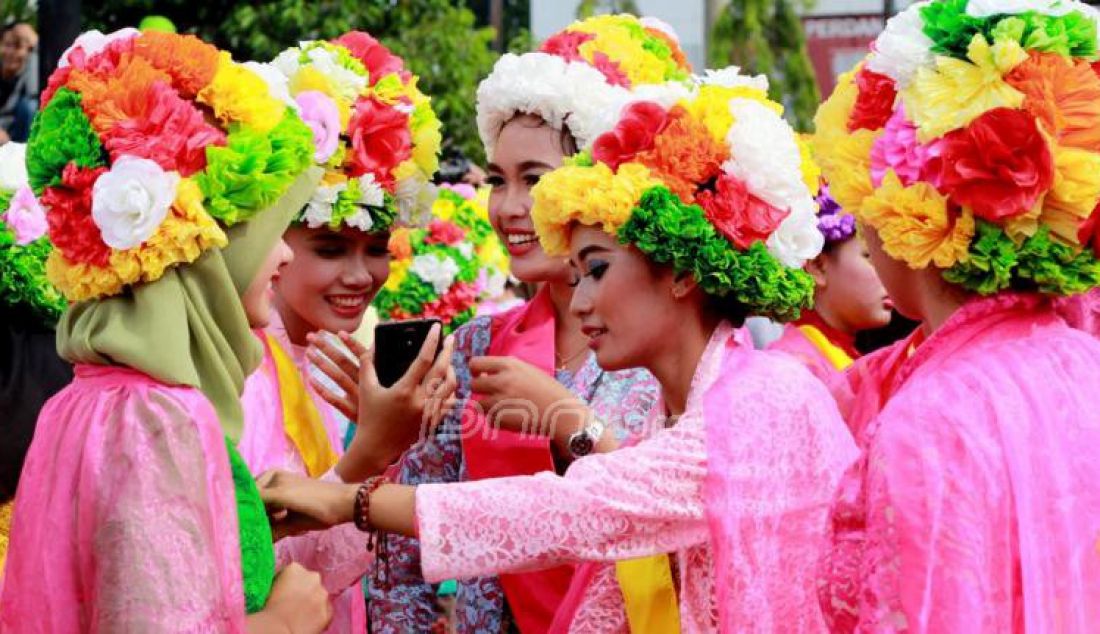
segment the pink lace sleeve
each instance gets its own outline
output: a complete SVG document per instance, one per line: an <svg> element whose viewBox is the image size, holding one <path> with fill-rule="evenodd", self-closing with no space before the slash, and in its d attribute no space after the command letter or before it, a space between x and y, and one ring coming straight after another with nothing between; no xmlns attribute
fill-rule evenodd
<svg viewBox="0 0 1100 634"><path fill-rule="evenodd" d="M703 423L699 418L685 416L679 423L634 446L577 460L562 477L551 473L453 484L420 485L416 498L424 576L430 581L523 571L584 560L611 561L671 552L707 541L701 491L706 472L706 454Z"/></svg>
<svg viewBox="0 0 1100 634"><path fill-rule="evenodd" d="M330 593L335 594L358 582L369 570L375 555L366 549L367 536L352 524L346 523L326 530L307 533L282 539L275 544L278 568L294 562L321 574L323 583ZM343 482L332 469L320 479L331 482Z"/></svg>

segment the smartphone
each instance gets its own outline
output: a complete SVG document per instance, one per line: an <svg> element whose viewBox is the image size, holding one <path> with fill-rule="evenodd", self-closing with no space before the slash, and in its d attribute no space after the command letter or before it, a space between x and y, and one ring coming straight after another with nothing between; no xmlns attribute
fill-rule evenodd
<svg viewBox="0 0 1100 634"><path fill-rule="evenodd" d="M379 383L384 387L390 387L405 374L417 356L433 325L443 323L438 319L419 319L413 320L382 323L376 326L374 334L374 364ZM434 355L437 357L442 349L442 335Z"/></svg>

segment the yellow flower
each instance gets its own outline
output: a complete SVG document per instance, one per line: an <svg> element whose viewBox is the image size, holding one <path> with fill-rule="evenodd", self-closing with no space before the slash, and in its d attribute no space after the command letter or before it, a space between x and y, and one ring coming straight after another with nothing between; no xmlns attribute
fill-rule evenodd
<svg viewBox="0 0 1100 634"><path fill-rule="evenodd" d="M441 122L433 116L412 130L412 158L422 171L429 175L434 174L438 169L438 155L442 144Z"/></svg>
<svg viewBox="0 0 1100 634"><path fill-rule="evenodd" d="M263 132L268 132L280 122L285 110L283 103L271 97L267 84L256 74L242 65L234 63L227 52L220 52L218 60L218 68L210 85L202 89L197 96L198 101L210 106L219 120L226 124L239 122Z"/></svg>
<svg viewBox="0 0 1100 634"><path fill-rule="evenodd" d="M975 223L972 213L965 208L960 214L948 209L947 201L931 184L920 182L905 188L893 170L888 170L881 186L866 200L855 214L859 220L875 229L882 241L885 252L893 258L901 261L915 269L923 269L931 263L942 270L968 258L968 249L975 230Z"/></svg>
<svg viewBox="0 0 1100 634"><path fill-rule="evenodd" d="M730 111L729 103L732 99L741 98L756 101L774 110L781 115L783 110L781 105L768 99L766 92L746 86L730 87L714 85L705 85L700 87L697 96L690 99L681 100L678 105L684 107L693 118L703 123L717 142L724 143L728 132L735 120Z"/></svg>
<svg viewBox="0 0 1100 634"><path fill-rule="evenodd" d="M613 236L629 218L635 205L645 191L659 183L650 177L648 169L639 163L624 163L615 174L606 164L598 163L592 167L566 166L544 175L532 191L532 220L544 250L550 256L567 255L569 248L569 226L575 222L584 225L597 225Z"/></svg>
<svg viewBox="0 0 1100 634"><path fill-rule="evenodd" d="M1079 245L1078 230L1081 223L1089 217L1100 199L1100 154L1081 149L1052 144L1055 168L1054 185L1045 198L1039 222L1051 228L1052 234L1073 245Z"/></svg>
<svg viewBox="0 0 1100 634"><path fill-rule="evenodd" d="M853 80L858 68L841 76L833 93L819 108L815 118L815 133L812 139L813 154L825 179L829 183L831 196L846 210L858 209L864 199L871 194L873 189L870 178L870 153L872 144L881 131L873 132L864 128L853 133L848 133L848 121L856 100L858 92Z"/></svg>
<svg viewBox="0 0 1100 634"><path fill-rule="evenodd" d="M300 68L289 81L289 89L292 95L297 95L303 92L312 91L320 92L326 95L336 104L339 114L342 129L346 130L351 114L351 107L355 97L354 95L349 96L340 92L327 76L312 65L308 65Z"/></svg>
<svg viewBox="0 0 1100 634"><path fill-rule="evenodd" d="M821 169L817 162L814 160L811 147L812 141L812 136L807 134L796 134L796 141L800 154L800 168L803 181L810 192L816 193L820 187Z"/></svg>
<svg viewBox="0 0 1100 634"><path fill-rule="evenodd" d="M1027 53L1013 40L1003 39L990 46L981 33L974 35L968 47L968 61L941 56L935 57L935 68L921 67L912 82L901 93L907 113L918 127L918 140L928 142L948 132L962 127L986 111L999 107L1017 108L1023 103L1025 96L1003 80L1003 75L1028 58Z"/></svg>
<svg viewBox="0 0 1100 634"><path fill-rule="evenodd" d="M617 64L619 68L629 79L632 85L661 83L665 78L668 64L644 48L642 40L634 38L630 25L637 19L620 15L607 15L593 17L571 26L568 30L591 34L595 37L579 46L578 51L587 62L594 64L596 53L601 53Z"/></svg>
<svg viewBox="0 0 1100 634"><path fill-rule="evenodd" d="M203 196L197 184L191 178L182 178L178 185L176 199L169 213L152 237L139 247L111 253L108 267L100 267L68 261L56 250L47 263L47 276L70 301L79 301L117 294L126 285L159 280L170 266L192 262L208 249L224 247L227 243L227 237L221 228L205 211L202 204Z"/></svg>
<svg viewBox="0 0 1100 634"><path fill-rule="evenodd" d="M433 217L446 221L450 221L453 217L456 210L456 206L452 200L440 197L433 203L432 212Z"/></svg>
<svg viewBox="0 0 1100 634"><path fill-rule="evenodd" d="M384 285L384 289L393 292L397 291L402 283L406 278L408 274L408 270L411 264L411 259L397 260L391 261L389 277Z"/></svg>

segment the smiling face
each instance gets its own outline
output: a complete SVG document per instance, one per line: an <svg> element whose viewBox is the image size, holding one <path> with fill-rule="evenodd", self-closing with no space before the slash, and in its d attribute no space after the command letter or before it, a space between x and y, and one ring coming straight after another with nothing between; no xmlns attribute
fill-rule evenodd
<svg viewBox="0 0 1100 634"><path fill-rule="evenodd" d="M541 119L531 115L519 115L504 125L494 148L494 161L489 165L487 182L492 187L489 202L490 221L511 255L511 273L522 282L567 282L571 275L568 264L562 259L549 257L539 244L530 215L532 203L530 191L543 175L562 165L565 151L562 132L552 128Z"/></svg>
<svg viewBox="0 0 1100 634"><path fill-rule="evenodd" d="M323 227L315 229L294 225L284 236L294 253L294 262L283 270L276 285L276 304L291 341L299 345L304 344L306 334L319 330L354 332L360 325L368 305L389 276L390 256L388 246L389 232L373 234L345 226L338 231Z"/></svg>
<svg viewBox="0 0 1100 634"><path fill-rule="evenodd" d="M619 244L615 238L598 228L587 226L575 226L571 233L570 246L571 258L577 277L570 310L581 319L582 329L601 367L610 371L635 367L650 367L653 362L670 344L669 332L676 332L692 308L690 299L675 299L673 291L675 277L670 268L655 266L640 252L633 248Z"/></svg>
<svg viewBox="0 0 1100 634"><path fill-rule="evenodd" d="M267 256L256 276L240 298L251 328L265 328L269 324L274 298L274 286L284 269L294 258L294 254L285 241L280 239Z"/></svg>
<svg viewBox="0 0 1100 634"><path fill-rule="evenodd" d="M815 309L831 326L849 334L884 326L890 322L892 303L870 260L870 253L860 237L853 237L834 246L828 252L821 255L807 268L815 278L817 286L815 294Z"/></svg>

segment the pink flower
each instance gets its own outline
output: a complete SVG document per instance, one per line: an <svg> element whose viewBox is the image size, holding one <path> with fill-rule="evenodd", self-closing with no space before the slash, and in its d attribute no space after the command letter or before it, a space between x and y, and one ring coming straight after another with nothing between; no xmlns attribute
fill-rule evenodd
<svg viewBox="0 0 1100 634"><path fill-rule="evenodd" d="M443 183L441 187L452 191L467 200L471 200L476 197L477 193L476 189L471 185L467 183L459 183L453 184L447 183Z"/></svg>
<svg viewBox="0 0 1100 634"><path fill-rule="evenodd" d="M45 212L29 187L25 185L19 188L11 200L9 208L3 217L4 221L13 232L17 244L21 246L28 244L42 237L49 230Z"/></svg>
<svg viewBox="0 0 1100 634"><path fill-rule="evenodd" d="M581 45L595 38L595 35L583 32L566 30L550 37L540 46L540 52L561 57L567 61L576 61L585 62L579 51Z"/></svg>
<svg viewBox="0 0 1100 634"><path fill-rule="evenodd" d="M382 77L392 73L400 73L405 80L408 73L403 70L404 63L402 59L392 53L389 49L367 33L359 31L351 31L332 41L344 47L354 56L362 62L368 71L370 86L374 86Z"/></svg>
<svg viewBox="0 0 1100 634"><path fill-rule="evenodd" d="M935 151L930 145L922 145L917 141L915 124L906 118L903 106L899 106L887 122L881 135L873 142L870 158L870 168L872 183L876 188L880 186L887 170L893 169L904 186L908 186L917 181L928 180L925 167Z"/></svg>
<svg viewBox="0 0 1100 634"><path fill-rule="evenodd" d="M465 236L465 232L459 227L453 223L438 219L433 221L428 225L429 234L425 239L425 244L441 244L452 245L461 242Z"/></svg>
<svg viewBox="0 0 1100 634"><path fill-rule="evenodd" d="M328 161L337 149L341 130L339 111L333 100L323 93L318 91L305 91L296 95L295 100L299 107L299 113L302 120L312 131L316 149L314 160L318 163L322 164Z"/></svg>

